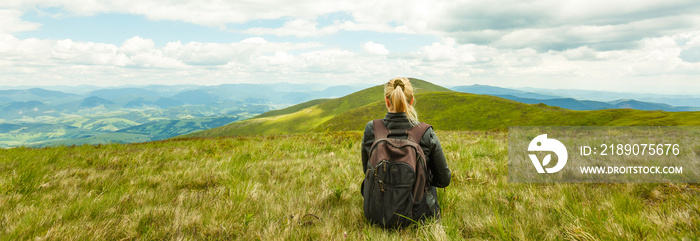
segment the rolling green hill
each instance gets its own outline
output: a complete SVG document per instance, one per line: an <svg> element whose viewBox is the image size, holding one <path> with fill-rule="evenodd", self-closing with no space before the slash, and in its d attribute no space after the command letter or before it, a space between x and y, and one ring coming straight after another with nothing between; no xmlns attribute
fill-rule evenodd
<svg viewBox="0 0 700 241"><path fill-rule="evenodd" d="M439 130L485 130L504 129L510 126L593 126L637 126L641 125L656 126L683 126L700 125L700 112L680 112L648 111L629 109L615 109L588 111L578 111L549 106L542 104L526 104L493 96L457 92L417 79L411 79L416 89L416 107L420 120L429 123ZM190 137L229 136L264 134L284 134L310 132L362 130L369 120L383 117L387 111L381 98L383 91L383 86L375 86L340 98L311 101L283 109L265 113L255 118L207 130L186 135Z"/></svg>
<svg viewBox="0 0 700 241"><path fill-rule="evenodd" d="M316 129L321 125L325 124L330 119L364 105L375 103L381 103L381 99L383 95L383 86L380 85L365 89L340 98L325 100L315 100L272 112L263 114L261 116L248 120L236 122L220 127L207 130L186 135L184 136L218 136L239 135L274 134L301 133ZM419 79L411 79L411 82L415 89L415 93L444 92L452 92L451 90Z"/></svg>
<svg viewBox="0 0 700 241"><path fill-rule="evenodd" d="M700 125L700 112L681 112L647 111L628 109L616 109L589 111L577 111L548 106L543 104L525 104L492 96L450 92L417 94L416 110L417 108L420 120L432 124L436 129L445 130L485 130L504 129L510 126L621 126L639 125L664 126ZM382 118L386 110L382 102L376 102L349 111L333 117L328 121L316 127L314 131L333 130L362 130L369 119Z"/></svg>

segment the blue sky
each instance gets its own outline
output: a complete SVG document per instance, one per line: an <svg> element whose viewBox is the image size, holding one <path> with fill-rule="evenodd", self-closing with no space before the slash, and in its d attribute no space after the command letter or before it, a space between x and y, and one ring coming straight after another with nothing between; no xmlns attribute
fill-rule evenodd
<svg viewBox="0 0 700 241"><path fill-rule="evenodd" d="M19 33L16 37L25 38L54 39L70 39L77 41L106 43L119 45L125 40L135 36L153 39L157 47L163 47L167 42L176 41L189 42L193 41L222 43L239 41L247 37L246 35L227 31L222 31L214 27L203 26L179 21L165 20L157 21L149 20L144 16L119 13L108 13L91 16L73 16L56 18L49 15L41 14L36 11L29 11L21 17L26 21L40 23L41 27L35 30Z"/></svg>
<svg viewBox="0 0 700 241"><path fill-rule="evenodd" d="M235 31L253 28L280 28L290 18L270 19L260 19L238 24L227 24L224 29L214 26L206 26L174 20L149 20L145 16L120 13L108 13L89 16L73 16L57 17L51 16L64 12L59 9L53 8L38 9L26 12L22 17L23 20L41 24L40 29L19 33L16 37L25 38L54 39L71 39L77 41L106 43L118 45L127 39L136 36L153 40L156 47L163 47L169 42L198 42L225 43L236 42L253 37L264 37L267 41L286 42L303 42L309 39L293 36L278 36L271 34L258 35L242 33ZM319 41L345 49L356 51L362 51L362 43L369 41L382 42L392 42L393 44L385 47L391 51L406 52L439 40L437 36L393 33L382 33L371 31L340 31L332 35L313 37L313 41ZM320 16L316 19L320 28L332 25L334 21L352 20L346 13L338 12Z"/></svg>
<svg viewBox="0 0 700 241"><path fill-rule="evenodd" d="M484 84L509 87L563 88L662 93L700 94L700 2L687 0L608 1L514 0L488 1L330 1L300 0L292 4L278 0L256 1L173 1L150 0L100 1L78 0L74 1L11 0L0 3L0 86L29 85L87 85L108 86L144 84L202 84L294 82L335 84L352 83L380 83L396 76L418 77L442 85Z"/></svg>

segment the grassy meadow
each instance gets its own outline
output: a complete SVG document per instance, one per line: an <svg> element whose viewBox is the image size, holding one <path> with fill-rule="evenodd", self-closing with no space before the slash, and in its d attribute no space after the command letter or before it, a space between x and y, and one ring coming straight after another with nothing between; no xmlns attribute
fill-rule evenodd
<svg viewBox="0 0 700 241"><path fill-rule="evenodd" d="M449 240L472 239L499 240L651 240L685 239L696 240L700 238L700 186L693 184L521 184L507 183L507 132L438 131L453 176L451 186L438 191L443 218L400 230L385 230L369 224L364 219L359 185L362 179L360 156L361 132L332 132L307 134L178 139L148 143L44 148L40 149L20 148L0 150L0 240L151 240L155 239L260 240Z"/></svg>

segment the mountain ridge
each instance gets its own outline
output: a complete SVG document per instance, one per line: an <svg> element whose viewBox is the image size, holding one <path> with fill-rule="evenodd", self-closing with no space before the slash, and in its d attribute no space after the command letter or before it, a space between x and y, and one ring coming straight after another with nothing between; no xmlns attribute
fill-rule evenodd
<svg viewBox="0 0 700 241"><path fill-rule="evenodd" d="M620 92L593 90L573 89L547 89L527 87L521 88L508 88L486 85L472 84L474 85L462 85L449 87L453 90L462 92L500 96L514 96L518 98L546 100L565 98L572 98L581 101L594 101L612 104L617 101L630 99L655 105L663 110L663 105L670 105L675 108L667 108L666 111L681 111L696 110L692 107L700 107L700 95L684 94L665 94L626 92ZM527 103L535 102L533 100Z"/></svg>
<svg viewBox="0 0 700 241"><path fill-rule="evenodd" d="M633 99L621 99L607 102L588 100L581 100L573 98L540 99L523 98L511 95L493 95L503 98L527 104L536 104L543 103L552 106L557 106L563 108L574 110L590 110L613 109L624 109L651 110L658 110L675 112L684 111L696 111L700 110L700 107L686 106L673 106L662 103L646 102Z"/></svg>
<svg viewBox="0 0 700 241"><path fill-rule="evenodd" d="M380 101L383 94L383 85L379 85L361 90L339 98L317 101L318 103L311 101L288 107L277 111L272 114L268 113L262 113L263 117L256 118L232 123L224 126L185 135L185 137L192 136L199 136L205 133L220 133L212 135L216 136L227 135L231 130L235 135L242 134L250 135L257 134L278 134L306 132L315 128L334 116L348 111L358 107ZM441 86L436 85L426 81L410 78L412 84L417 94L431 92L453 92L453 91Z"/></svg>
<svg viewBox="0 0 700 241"><path fill-rule="evenodd" d="M485 130L504 129L509 126L522 125L563 125L567 126L590 125L700 125L700 112L681 112L649 111L629 109L613 109L582 111L565 109L544 104L526 104L494 96L458 92L418 79L410 79L416 88L416 107L420 120L429 123L439 130ZM331 131L361 131L369 120L382 118L387 111L382 100L383 87L378 85L335 99L310 101L273 112L263 114L259 117L233 123L212 129L191 133L179 137L206 137L269 134L284 134Z"/></svg>

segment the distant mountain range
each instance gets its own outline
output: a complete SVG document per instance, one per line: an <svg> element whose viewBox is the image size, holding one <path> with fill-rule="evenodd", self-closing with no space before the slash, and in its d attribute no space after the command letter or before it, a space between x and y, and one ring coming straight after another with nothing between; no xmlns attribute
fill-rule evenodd
<svg viewBox="0 0 700 241"><path fill-rule="evenodd" d="M478 94L482 94L500 96L513 96L521 98L536 99L551 99L562 98L561 96L540 94L532 92L529 92L518 90L486 85L478 85L474 85L462 86L457 86L450 88L455 91L469 93Z"/></svg>
<svg viewBox="0 0 700 241"><path fill-rule="evenodd" d="M552 106L556 106L568 109L577 110L590 110L613 109L626 109L649 110L678 111L700 111L700 107L693 107L687 106L675 107L670 105L658 103L645 102L629 99L624 99L606 102L583 100L578 100L571 98L539 99L522 98L510 95L494 95L499 97L524 103L533 104L541 103Z"/></svg>
<svg viewBox="0 0 700 241"><path fill-rule="evenodd" d="M235 121L251 117L270 110L318 98L339 97L361 89L359 86L336 86L330 87L308 84L275 83L277 84L232 84L213 86L179 85L169 86L153 86L109 88L93 88L89 86L69 87L60 87L65 91L74 91L74 93L38 88L0 90L0 124L5 125L0 130L0 147L10 147L22 145L52 145L93 144L117 142L121 143L157 140L223 125Z"/></svg>
<svg viewBox="0 0 700 241"><path fill-rule="evenodd" d="M622 99L631 99L648 102L667 104L673 106L692 106L696 107L700 106L700 95L676 94L662 94L640 93L631 93L621 92L603 91L568 89L552 89L530 88L518 88L522 91L532 92L549 95L553 95L581 100L591 100L607 102Z"/></svg>
<svg viewBox="0 0 700 241"><path fill-rule="evenodd" d="M639 125L700 125L700 112L674 112L627 109L611 109L584 111L572 110L541 104L526 104L495 96L456 92L419 79L410 79L416 90L416 106L420 119L434 126L436 130L484 130L505 129L509 126L535 126L539 125L584 126L595 125L616 126ZM383 86L379 85L359 91L343 97L334 99L321 99L295 105L284 109L271 111L246 120L235 122L216 128L186 134L180 137L206 137L269 134L283 134L330 131L361 131L369 120L383 118L387 110L383 100ZM620 102L619 105L632 102Z"/></svg>
<svg viewBox="0 0 700 241"><path fill-rule="evenodd" d="M700 98L697 99L697 106L675 106L665 103L646 102L627 98L635 96L646 96L642 94L623 93L595 91L563 90L556 95L550 90L529 88L534 92L484 85L470 85L468 86L457 86L450 88L453 90L468 93L492 95L507 99L530 104L536 104L541 103L552 106L556 106L568 109L577 110L623 109L652 110L675 111L700 111ZM675 99L670 95L654 95L659 100L674 103L695 103L692 98L681 96ZM622 98L607 101L585 100L577 99L569 97L561 97L571 95L591 97L588 99L608 99L616 97ZM584 92L586 95L579 95Z"/></svg>

